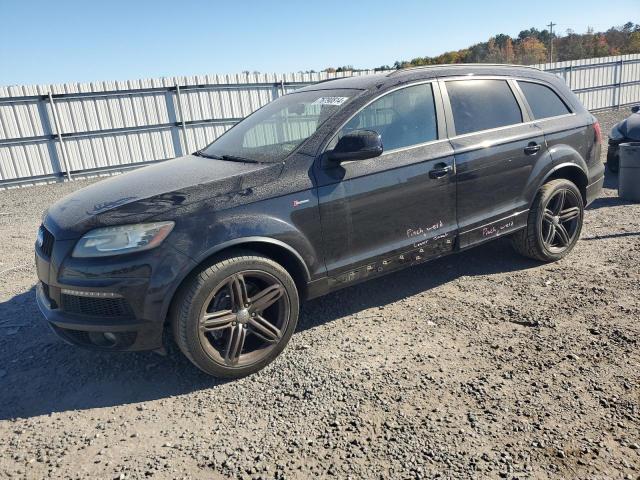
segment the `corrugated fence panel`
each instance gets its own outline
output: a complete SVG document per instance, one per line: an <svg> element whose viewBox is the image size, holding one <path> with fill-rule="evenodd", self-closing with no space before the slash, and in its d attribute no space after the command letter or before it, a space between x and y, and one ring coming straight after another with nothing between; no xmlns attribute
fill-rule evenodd
<svg viewBox="0 0 640 480"><path fill-rule="evenodd" d="M0 148L0 173L3 180L8 179L6 180L34 177L48 175L55 173L50 160L50 154L46 139L41 141L25 142L8 145Z"/></svg>
<svg viewBox="0 0 640 480"><path fill-rule="evenodd" d="M243 118L274 99L273 87L268 86L242 88L232 87L213 89L181 89L181 103L185 121L198 121L214 119L238 119Z"/></svg>
<svg viewBox="0 0 640 480"><path fill-rule="evenodd" d="M193 150L201 149L210 143L214 139L220 136L227 130L233 126L232 122L227 124L218 124L214 125L210 124L206 124L192 125L187 128L187 137L189 144Z"/></svg>
<svg viewBox="0 0 640 480"><path fill-rule="evenodd" d="M55 101L62 133L76 133L112 129L137 127L170 123L164 92L151 94L125 95L62 98Z"/></svg>
<svg viewBox="0 0 640 480"><path fill-rule="evenodd" d="M102 82L0 87L0 189L16 182L28 182L40 177L53 178L88 171L126 168L147 162L165 160L202 148L218 137L239 120L278 97L292 92L305 85L332 78L366 75L374 72L317 73L205 75ZM536 65L559 75L573 89L586 107L593 110L609 108L640 101L640 54L636 54ZM303 136L313 125L303 121L288 126L285 134L291 137ZM267 128L246 140L255 143L273 141L273 133Z"/></svg>
<svg viewBox="0 0 640 480"><path fill-rule="evenodd" d="M0 139L6 139L30 137L43 136L44 132L39 112L37 99L29 101L19 101L0 104Z"/></svg>
<svg viewBox="0 0 640 480"><path fill-rule="evenodd" d="M84 136L66 139L65 143L70 169L76 171L123 166L136 163L169 159L177 156L172 141L169 128L146 131L132 131L108 135ZM56 144L58 156L63 154L58 144Z"/></svg>

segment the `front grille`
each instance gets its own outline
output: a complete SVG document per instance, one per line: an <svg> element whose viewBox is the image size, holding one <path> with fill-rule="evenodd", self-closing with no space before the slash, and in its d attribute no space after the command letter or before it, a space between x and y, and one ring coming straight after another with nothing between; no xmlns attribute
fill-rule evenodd
<svg viewBox="0 0 640 480"><path fill-rule="evenodd" d="M39 227L41 228L43 235L43 239L42 244L40 248L41 252L47 257L50 257L53 249L55 239L53 235L43 226Z"/></svg>
<svg viewBox="0 0 640 480"><path fill-rule="evenodd" d="M120 317L133 316L132 310L124 298L97 298L77 296L73 295L63 294L61 298L64 312L91 316L112 317Z"/></svg>
<svg viewBox="0 0 640 480"><path fill-rule="evenodd" d="M56 333L66 340L79 345L108 350L120 350L125 349L133 344L137 336L137 332L111 332L115 337L115 342L106 337L100 332L91 332L62 328L52 324L52 326Z"/></svg>

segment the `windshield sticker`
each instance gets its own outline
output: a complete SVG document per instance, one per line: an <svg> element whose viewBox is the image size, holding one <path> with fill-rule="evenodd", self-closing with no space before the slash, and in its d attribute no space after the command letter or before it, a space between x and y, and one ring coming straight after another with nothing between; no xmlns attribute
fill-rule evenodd
<svg viewBox="0 0 640 480"><path fill-rule="evenodd" d="M338 106L343 104L350 97L342 97L333 96L329 97L321 97L316 100L311 104L313 105L333 105Z"/></svg>

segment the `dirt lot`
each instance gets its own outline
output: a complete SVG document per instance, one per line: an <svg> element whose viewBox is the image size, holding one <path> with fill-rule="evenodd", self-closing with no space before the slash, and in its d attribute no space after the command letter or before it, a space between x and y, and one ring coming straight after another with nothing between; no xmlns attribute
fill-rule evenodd
<svg viewBox="0 0 640 480"><path fill-rule="evenodd" d="M568 259L546 266L518 257L504 240L348 289L305 305L298 330L284 354L261 373L238 381L222 382L204 377L176 352L164 357L152 353L112 354L89 352L62 343L46 328L34 302L35 273L32 264L32 246L44 207L87 182L43 186L0 193L0 477L55 478L433 478L640 478L640 205L627 204L616 197L615 179L609 177L603 195L588 210L581 241ZM604 132L627 112L599 114Z"/></svg>

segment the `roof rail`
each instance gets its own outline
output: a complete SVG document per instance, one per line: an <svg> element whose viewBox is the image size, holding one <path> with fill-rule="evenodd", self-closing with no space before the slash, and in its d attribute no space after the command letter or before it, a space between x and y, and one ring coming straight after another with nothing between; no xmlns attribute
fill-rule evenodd
<svg viewBox="0 0 640 480"><path fill-rule="evenodd" d="M474 67L501 67L508 68L512 67L527 68L542 71L537 67L529 65L510 64L484 63L453 63L451 64L441 64L427 65L403 68L398 69L390 73L389 76L392 76L398 73L410 71L423 69L438 68L448 68L455 67L453 68Z"/></svg>
<svg viewBox="0 0 640 480"><path fill-rule="evenodd" d="M336 80L352 78L365 77L371 75L381 74L385 72L375 72L375 71L372 73L368 73L364 75L353 75L337 77L329 78L315 82L315 84L323 83Z"/></svg>
<svg viewBox="0 0 640 480"><path fill-rule="evenodd" d="M333 78L328 78L315 83L316 84L323 83L340 79L347 78L351 78L349 77L335 77Z"/></svg>

